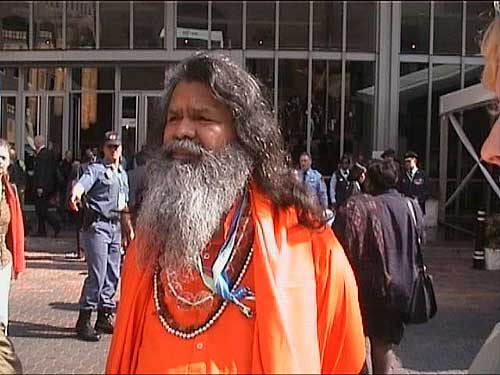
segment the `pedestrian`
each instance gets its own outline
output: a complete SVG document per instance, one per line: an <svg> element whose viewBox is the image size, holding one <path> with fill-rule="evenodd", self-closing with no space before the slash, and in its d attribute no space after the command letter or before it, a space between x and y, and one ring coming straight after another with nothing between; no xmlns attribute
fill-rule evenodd
<svg viewBox="0 0 500 375"><path fill-rule="evenodd" d="M323 210L328 209L328 200L326 188L326 185L320 172L316 170L311 168L312 162L312 158L310 154L304 151L299 158L300 169L299 174L299 179L310 192L313 193Z"/></svg>
<svg viewBox="0 0 500 375"><path fill-rule="evenodd" d="M349 170L347 179L349 184L346 196L346 199L354 195L361 194L363 191L362 187L366 178L366 173L367 169L362 165L360 163L356 162Z"/></svg>
<svg viewBox="0 0 500 375"><path fill-rule="evenodd" d="M81 238L88 270L88 274L83 286L79 303L80 308L79 315L76 325L76 333L79 338L86 341L100 341L100 333L113 334L114 311L116 304L114 300L120 274L122 229L120 223L121 213L127 210L128 194L128 182L126 173L119 164L122 148L118 133L109 131L105 133L103 148L104 158L97 162L90 164L77 183L73 186L69 202L71 210L78 211L78 205L84 193L86 197L84 206L83 228ZM97 310L98 313L94 328L90 325L92 310ZM129 230L128 225L124 230Z"/></svg>
<svg viewBox="0 0 500 375"><path fill-rule="evenodd" d="M108 357L106 373L169 373L173 372L242 373L359 373L364 363L365 349L355 280L343 250L328 227L324 226L319 206L302 184L295 181L286 161L286 155L277 122L257 80L224 55L215 53L198 53L175 66L166 80L163 148L148 164L148 177L136 228L137 236L126 253L116 325Z"/></svg>
<svg viewBox="0 0 500 375"><path fill-rule="evenodd" d="M341 159L338 169L334 171L331 177L330 182L330 193L331 207L333 211L337 210L339 206L343 204L347 198L348 193L349 189L349 182L348 178L349 174L349 170L351 166L351 159L348 155L344 155Z"/></svg>
<svg viewBox="0 0 500 375"><path fill-rule="evenodd" d="M370 351L366 354L371 360L366 362L371 364L372 373L378 374L386 371L385 362L380 357L376 338L380 336L379 321L372 316L381 316L383 321L384 311L389 309L387 301L387 290L390 280L390 276L387 268L382 224L380 220L380 209L375 197L355 189L347 199L345 203L338 208L333 226L334 231L343 247L352 266L360 291L359 299L365 334L371 340ZM370 184L364 177L356 180L366 190ZM354 171L349 174L350 179L358 172ZM356 168L356 164L351 170Z"/></svg>
<svg viewBox="0 0 500 375"><path fill-rule="evenodd" d="M57 180L57 169L58 165L55 152L49 149L45 145L45 138L39 134L34 140L36 151L34 170L34 185L36 193L35 208L38 221L38 225L37 236L44 237L47 235L46 226L46 221L50 224L54 231L54 237L57 237L61 229L61 225L57 215L49 210L50 206L55 203L58 191Z"/></svg>
<svg viewBox="0 0 500 375"><path fill-rule="evenodd" d="M24 241L24 229L22 213L18 195L15 186L10 183L7 169L10 163L10 146L8 142L0 138L0 247L0 321L7 332L8 324L8 316L9 296L11 279L17 279L18 275L25 270Z"/></svg>
<svg viewBox="0 0 500 375"><path fill-rule="evenodd" d="M377 215L382 227L385 262L390 281L386 286L384 303L375 304L373 309L365 315L365 325L369 327L370 342L372 347L372 358L374 374L387 374L390 370L390 365L394 356L393 345L401 342L405 327L404 321L410 302L414 280L414 264L423 228L423 216L419 205L415 200L404 197L396 190L399 170L393 161L375 161L368 167L367 174L369 192L375 196L378 208Z"/></svg>
<svg viewBox="0 0 500 375"><path fill-rule="evenodd" d="M430 190L427 177L424 171L418 168L418 155L412 151L407 151L404 156L405 173L401 176L399 190L402 194L408 197L417 199L423 214L426 214L425 203L430 195Z"/></svg>

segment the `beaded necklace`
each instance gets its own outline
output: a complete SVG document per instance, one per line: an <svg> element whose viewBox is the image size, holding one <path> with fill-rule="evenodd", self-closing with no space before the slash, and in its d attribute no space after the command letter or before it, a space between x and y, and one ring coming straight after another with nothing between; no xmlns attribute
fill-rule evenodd
<svg viewBox="0 0 500 375"><path fill-rule="evenodd" d="M221 316L228 304L229 300L223 300L220 306L210 318L210 319L201 326L195 329L185 330L172 327L168 322L169 315L168 310L163 301L163 292L159 282L159 275L160 267L156 266L153 278L153 295L155 306L160 322L167 332L177 337L184 339L191 339L208 330L217 320ZM253 254L253 246L248 253L243 266L232 288L233 293L237 289L244 276L249 265ZM237 305L248 318L252 317L253 313L248 314L248 311L242 308L242 306L248 308L244 305Z"/></svg>

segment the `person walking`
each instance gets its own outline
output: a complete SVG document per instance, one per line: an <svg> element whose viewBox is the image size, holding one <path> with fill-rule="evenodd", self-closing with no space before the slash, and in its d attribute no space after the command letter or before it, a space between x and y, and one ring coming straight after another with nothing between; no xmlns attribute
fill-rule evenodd
<svg viewBox="0 0 500 375"><path fill-rule="evenodd" d="M389 372L394 354L392 349L394 344L398 345L402 340L405 327L404 320L410 303L411 293L414 283L414 261L423 229L423 215L417 202L401 195L397 190L399 169L393 161L375 161L368 167L367 174L369 192L375 196L378 208L377 216L381 223L382 227L384 247L384 261L390 280L384 291L385 299L380 303L373 305L369 313L365 315L366 325L370 327L370 340L372 348L372 358L374 374L385 374Z"/></svg>
<svg viewBox="0 0 500 375"><path fill-rule="evenodd" d="M79 316L75 327L78 338L87 341L100 341L100 333L113 334L115 302L114 298L119 280L121 259L121 244L122 240L120 219L123 212L127 210L128 196L129 192L127 174L119 164L122 150L121 142L119 136L116 132L108 131L105 135L103 149L105 158L89 165L71 191L69 203L71 209L78 212L83 193L87 195L83 210L83 227L81 238L88 270L88 275L84 282L79 303L80 307ZM97 310L98 314L94 327L91 326L91 315L93 310ZM125 230L132 230L128 225Z"/></svg>
<svg viewBox="0 0 500 375"><path fill-rule="evenodd" d="M46 226L46 222L49 222L54 231L54 237L57 237L61 229L61 225L57 215L48 210L58 192L57 185L57 178L56 174L58 165L56 156L53 150L49 150L46 146L44 137L39 135L34 138L36 153L34 168L34 185L36 193L35 209L38 221L38 225L37 236L44 237L47 235Z"/></svg>
<svg viewBox="0 0 500 375"><path fill-rule="evenodd" d="M9 296L11 280L17 279L18 275L26 269L24 251L24 229L22 213L16 187L9 182L9 178L7 170L10 163L9 143L3 139L0 139L0 323L4 326L7 333L9 310Z"/></svg>

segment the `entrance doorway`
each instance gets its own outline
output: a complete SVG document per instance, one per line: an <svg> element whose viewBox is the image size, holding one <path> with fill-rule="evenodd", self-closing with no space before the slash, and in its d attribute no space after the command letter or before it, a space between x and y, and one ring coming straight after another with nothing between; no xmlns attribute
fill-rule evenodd
<svg viewBox="0 0 500 375"><path fill-rule="evenodd" d="M123 146L123 154L126 161L126 167L130 169L135 167L134 162L134 155L146 144L154 144L161 141L161 133L158 133L161 96L161 92L122 92L120 98L120 107L119 111L120 115L119 125L121 133Z"/></svg>
<svg viewBox="0 0 500 375"><path fill-rule="evenodd" d="M27 204L33 203L35 198L32 186L34 169L34 161L36 153L34 141L35 136L40 135L44 136L46 140L46 147L54 150L59 159L64 151L63 132L64 104L64 95L44 92L35 94L24 94L23 97L23 139L22 149L24 153L24 160L28 177L25 200Z"/></svg>
<svg viewBox="0 0 500 375"><path fill-rule="evenodd" d="M69 134L70 144L76 158L84 162L85 152L88 148L99 157L103 153L101 149L105 132L113 129L114 98L114 94L110 93L101 93L93 91L84 92L78 93L72 93L70 96L70 119Z"/></svg>

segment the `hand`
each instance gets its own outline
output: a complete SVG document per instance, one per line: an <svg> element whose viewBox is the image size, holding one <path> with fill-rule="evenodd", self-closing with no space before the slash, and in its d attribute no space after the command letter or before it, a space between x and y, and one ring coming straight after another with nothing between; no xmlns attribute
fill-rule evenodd
<svg viewBox="0 0 500 375"><path fill-rule="evenodd" d="M77 212L79 211L79 207L80 199L74 194L73 193L70 197L68 204L69 207L71 211Z"/></svg>
<svg viewBox="0 0 500 375"><path fill-rule="evenodd" d="M43 193L43 189L41 188L37 188L36 190L38 198L39 197L41 197Z"/></svg>
<svg viewBox="0 0 500 375"><path fill-rule="evenodd" d="M135 237L135 233L133 227L130 213L124 213L123 212L121 221L122 233L122 245L125 250Z"/></svg>

